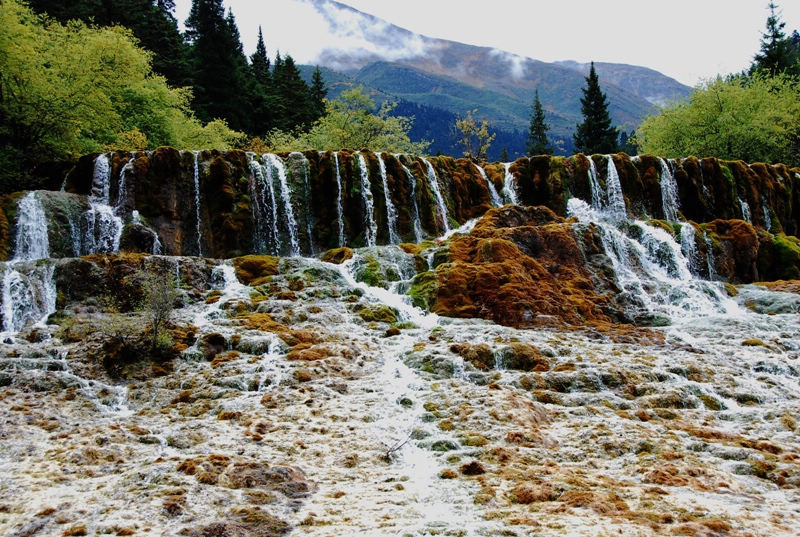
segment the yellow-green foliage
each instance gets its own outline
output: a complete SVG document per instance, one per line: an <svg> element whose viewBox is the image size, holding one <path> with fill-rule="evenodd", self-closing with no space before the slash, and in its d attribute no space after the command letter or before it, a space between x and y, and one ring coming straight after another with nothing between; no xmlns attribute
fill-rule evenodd
<svg viewBox="0 0 800 537"><path fill-rule="evenodd" d="M4 0L0 5L0 115L0 138L5 138L18 154L35 154L38 159L57 159L112 147L137 149L167 145L182 147L212 146L226 149L241 136L219 121L203 126L192 114L189 108L191 93L188 88L170 88L163 77L153 74L150 53L138 47L130 31L119 26L96 28L74 21L64 25L35 14L19 0Z"/></svg>
<svg viewBox="0 0 800 537"><path fill-rule="evenodd" d="M800 152L795 142L800 132L800 90L796 80L786 76L769 77L759 74L743 79L724 80L720 77L702 83L686 100L666 106L656 115L646 118L637 132L642 152L672 157L691 155L708 156L734 160L741 159L750 162L781 162L789 164L800 164Z"/></svg>
<svg viewBox="0 0 800 537"><path fill-rule="evenodd" d="M308 132L296 134L275 130L267 136L266 145L274 151L294 151L311 149L324 150L346 148L421 154L427 149L429 142L411 142L408 135L413 118L389 115L395 105L386 101L377 111L374 101L360 87L350 90L344 91L338 99L327 101L325 113L320 119L316 121Z"/></svg>

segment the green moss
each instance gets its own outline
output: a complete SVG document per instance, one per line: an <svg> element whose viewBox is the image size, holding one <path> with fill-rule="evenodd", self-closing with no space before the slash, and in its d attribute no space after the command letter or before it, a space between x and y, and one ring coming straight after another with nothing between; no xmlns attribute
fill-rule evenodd
<svg viewBox="0 0 800 537"><path fill-rule="evenodd" d="M383 280L381 268L380 264L374 256L368 256L366 259L366 264L360 272L359 275L359 281L371 286L381 286Z"/></svg>
<svg viewBox="0 0 800 537"><path fill-rule="evenodd" d="M378 305L374 306L366 306L359 311L359 315L365 322L378 322L393 323L397 322L397 318L395 312L389 307L385 305Z"/></svg>
<svg viewBox="0 0 800 537"><path fill-rule="evenodd" d="M720 169L723 175L728 183L730 190L731 201L737 200L736 187L736 183L732 173L730 169L724 164L720 163Z"/></svg>
<svg viewBox="0 0 800 537"><path fill-rule="evenodd" d="M800 278L800 241L795 237L788 236L782 233L774 235L774 243L778 268L778 274L781 279L795 279Z"/></svg>
<svg viewBox="0 0 800 537"><path fill-rule="evenodd" d="M409 289L408 294L412 299L413 304L418 307L425 309L430 309L435 302L438 288L438 279L435 271L426 271L415 276L412 282L411 288Z"/></svg>

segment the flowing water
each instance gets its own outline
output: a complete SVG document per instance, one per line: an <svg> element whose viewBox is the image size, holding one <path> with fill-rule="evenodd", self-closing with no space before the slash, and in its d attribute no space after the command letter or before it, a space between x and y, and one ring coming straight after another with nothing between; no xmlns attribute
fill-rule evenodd
<svg viewBox="0 0 800 537"><path fill-rule="evenodd" d="M294 211L291 198L291 192L288 182L285 165L281 159L276 155L272 154L265 154L263 157L267 171L268 181L272 182L273 172L278 181L280 189L280 194L286 225L288 229L290 248L290 255L295 256L300 256L300 248L298 238L298 225L294 215Z"/></svg>
<svg viewBox="0 0 800 537"><path fill-rule="evenodd" d="M677 185L676 181L670 168L667 163L663 158L659 158L661 165L661 177L660 181L662 204L665 219L672 222L678 221L679 202L678 198Z"/></svg>
<svg viewBox="0 0 800 537"><path fill-rule="evenodd" d="M390 244L399 244L401 241L397 229L397 211L393 202L392 201L388 183L386 168L381 153L376 153L379 165L387 211L387 223L389 239Z"/></svg>
<svg viewBox="0 0 800 537"><path fill-rule="evenodd" d="M431 163L427 159L423 158L427 168L427 175L429 186L434 194L438 213L442 223L442 228L440 228L440 232L446 233L450 230L449 219L445 202L442 196L436 173Z"/></svg>
<svg viewBox="0 0 800 537"><path fill-rule="evenodd" d="M515 185L514 177L510 170L512 163L508 162L504 164L504 183L502 193L507 203L518 205L518 197Z"/></svg>
<svg viewBox="0 0 800 537"><path fill-rule="evenodd" d="M369 176L369 171L366 161L360 152L358 155L360 178L361 181L360 188L364 205L364 223L365 241L367 246L376 246L377 226L374 215L374 203Z"/></svg>
<svg viewBox="0 0 800 537"><path fill-rule="evenodd" d="M603 213L613 219L620 220L625 219L627 214L624 197L621 186L619 176L611 155L606 155L607 161L607 173L606 184L607 198L608 202Z"/></svg>
<svg viewBox="0 0 800 537"><path fill-rule="evenodd" d="M343 195L339 161L338 156L338 152L334 152L335 172L337 187L337 214L338 230L339 246L341 247L345 246L344 227L342 201Z"/></svg>
<svg viewBox="0 0 800 537"><path fill-rule="evenodd" d="M48 258L50 256L47 219L42 204L34 190L26 194L19 201L17 205L17 219L15 243L14 261L22 261Z"/></svg>
<svg viewBox="0 0 800 537"><path fill-rule="evenodd" d="M195 218L196 245L197 249L197 257L203 257L201 239L202 241L201 224L200 186L199 181L199 166L198 161L199 151L193 151L193 176L194 196Z"/></svg>
<svg viewBox="0 0 800 537"><path fill-rule="evenodd" d="M413 226L415 237L415 241L418 243L422 242L423 238L423 234L420 220L419 209L416 195L417 185L417 180L409 168L401 163L401 165L408 179L410 187L410 195L412 203L412 210ZM399 163L399 155L394 155L398 160Z"/></svg>
<svg viewBox="0 0 800 537"><path fill-rule="evenodd" d="M490 193L491 202L493 207L499 207L503 205L503 199L498 193L492 181L489 180L485 171L482 167L478 165L473 163L473 164L478 171L481 176L486 182L488 189Z"/></svg>
<svg viewBox="0 0 800 537"><path fill-rule="evenodd" d="M738 197L738 201L741 209L742 219L751 224L752 224L752 215L749 204L745 201Z"/></svg>
<svg viewBox="0 0 800 537"><path fill-rule="evenodd" d="M304 216L306 231L310 254L314 255L313 226L312 201L310 180L309 176L310 172L308 159L300 152L293 152L288 156L299 160L303 176L303 184Z"/></svg>

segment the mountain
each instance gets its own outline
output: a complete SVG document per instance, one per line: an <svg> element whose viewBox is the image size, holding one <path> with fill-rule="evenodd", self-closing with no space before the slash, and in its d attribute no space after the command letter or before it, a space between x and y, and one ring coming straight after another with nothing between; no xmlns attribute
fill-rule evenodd
<svg viewBox="0 0 800 537"><path fill-rule="evenodd" d="M477 108L477 118L489 120L493 128L510 132L527 130L534 93L537 89L554 137L569 139L576 125L582 120L580 105L588 65L570 61L548 63L487 47L481 47L420 35L332 0L307 0L327 22L331 34L345 38L349 48L325 48L318 57L316 62L351 78L346 84L360 84L379 94L387 94L399 99L456 114ZM690 88L652 69L622 64L596 63L601 85L609 100L609 111L615 124L626 130L634 129L655 106L688 95ZM332 88L344 82L338 78Z"/></svg>

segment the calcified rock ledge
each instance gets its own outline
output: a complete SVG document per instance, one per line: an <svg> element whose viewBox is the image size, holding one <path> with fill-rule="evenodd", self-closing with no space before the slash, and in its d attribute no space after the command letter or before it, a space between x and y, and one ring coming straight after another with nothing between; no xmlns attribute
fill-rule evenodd
<svg viewBox="0 0 800 537"><path fill-rule="evenodd" d="M627 156L522 159L510 164L483 165L444 157L425 160L347 151L258 157L239 153L183 153L164 148L152 154L89 156L68 175L64 190L21 193L5 198L0 222L8 261L2 264L0 366L0 535L178 535L235 537L294 535L651 535L794 535L799 524L800 296L795 173L785 167ZM157 347L152 347L148 313L141 308L150 276L177 282L174 310Z"/></svg>

